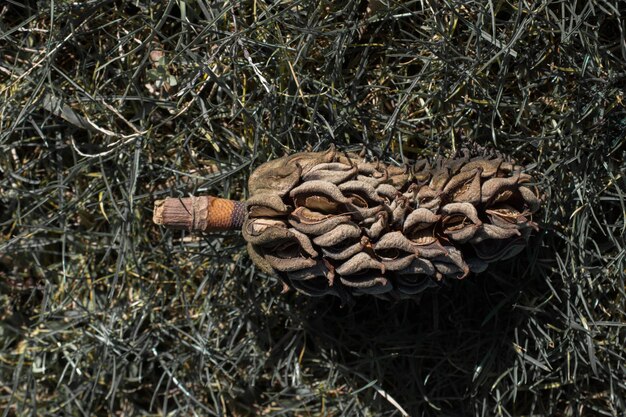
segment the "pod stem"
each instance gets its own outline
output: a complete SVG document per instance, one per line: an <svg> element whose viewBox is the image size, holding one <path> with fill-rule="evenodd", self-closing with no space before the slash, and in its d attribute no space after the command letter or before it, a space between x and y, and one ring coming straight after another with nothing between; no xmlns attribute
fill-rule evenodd
<svg viewBox="0 0 626 417"><path fill-rule="evenodd" d="M246 217L246 211L245 202L237 201L210 196L192 197L181 198L167 198L163 200L155 200L154 207L153 222L166 228L205 232L223 231L240 229Z"/></svg>

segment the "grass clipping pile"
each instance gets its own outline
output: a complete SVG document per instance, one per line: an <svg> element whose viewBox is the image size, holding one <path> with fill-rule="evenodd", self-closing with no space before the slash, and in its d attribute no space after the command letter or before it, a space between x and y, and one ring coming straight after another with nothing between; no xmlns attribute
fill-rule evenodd
<svg viewBox="0 0 626 417"><path fill-rule="evenodd" d="M247 216L241 216L243 203L231 202L232 210L217 210L214 197L194 197L182 205L169 198L170 207L181 206L171 221L162 221L162 209L169 200L156 202L155 223L193 230L224 229L223 225L238 227L243 222L242 230L252 260L264 272L279 276L286 286L312 296L331 294L348 301L355 295L369 294L389 300L409 298L447 279L463 279L471 272L480 273L491 263L515 256L523 249L533 229L538 229L531 216L539 209L540 201L530 175L522 172L522 167L499 155L482 154L472 157L467 149L453 158L438 158L431 162L423 160L412 166L395 166L365 159L362 155L338 152L333 147L325 152L303 152L267 162L254 171L249 180L250 197L246 203Z"/></svg>

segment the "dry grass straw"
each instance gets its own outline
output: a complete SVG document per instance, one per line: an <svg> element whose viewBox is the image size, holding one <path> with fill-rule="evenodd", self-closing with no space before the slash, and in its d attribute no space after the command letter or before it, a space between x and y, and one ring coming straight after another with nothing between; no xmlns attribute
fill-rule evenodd
<svg viewBox="0 0 626 417"><path fill-rule="evenodd" d="M617 416L626 413L625 160L626 111L623 104L626 51L624 3L616 0L570 2L542 0L513 2L441 1L298 2L118 1L7 1L0 5L0 415L331 415ZM379 157L398 161L452 151L472 142L490 146L534 168L546 193L541 232L522 255L485 273L425 295L420 303L390 304L363 297L353 309L341 308L336 300L280 295L276 280L254 271L238 232L199 237L160 230L151 223L153 200L167 196L209 193L243 199L249 170L268 158L307 148L324 149L332 142L345 149L366 146Z"/></svg>

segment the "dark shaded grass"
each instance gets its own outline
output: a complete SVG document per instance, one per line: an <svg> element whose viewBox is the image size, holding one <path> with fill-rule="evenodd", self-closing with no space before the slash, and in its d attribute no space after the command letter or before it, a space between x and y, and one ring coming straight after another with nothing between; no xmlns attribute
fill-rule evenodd
<svg viewBox="0 0 626 417"><path fill-rule="evenodd" d="M615 1L581 2L369 2L246 2L55 2L55 8L33 0L0 5L0 321L0 409L6 415L198 414L203 415L397 415L495 415L617 416L626 413L625 325L625 112L623 104L626 51L622 3ZM541 217L542 229L522 255L483 274L424 295L419 302L387 303L364 297L351 309L335 300L281 294L275 279L255 272L238 233L196 237L157 229L151 222L152 200L165 196L208 193L243 199L249 171L268 158L307 148L324 149L333 142L342 148L366 146L374 155L400 161L453 151L474 142L511 155L532 168L546 197Z"/></svg>

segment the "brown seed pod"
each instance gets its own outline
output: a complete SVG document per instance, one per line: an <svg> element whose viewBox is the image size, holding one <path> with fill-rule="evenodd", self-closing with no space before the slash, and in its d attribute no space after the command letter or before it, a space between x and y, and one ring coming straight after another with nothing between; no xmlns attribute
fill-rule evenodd
<svg viewBox="0 0 626 417"><path fill-rule="evenodd" d="M419 161L410 167L388 165L378 161L368 161L362 155L338 152L333 147L325 152L305 152L266 162L251 174L249 185L250 197L246 203L225 202L211 197L160 200L155 205L155 222L170 227L201 231L222 230L241 227L252 260L262 271L280 276L286 286L313 296L331 294L347 300L353 295L370 294L389 300L411 297L447 279L463 279L471 273L483 272L490 263L512 257L523 249L532 231L538 228L532 217L540 207L541 200L530 176L522 171L522 167L502 156L470 156L470 151L463 151L458 157ZM231 210L218 216L225 207Z"/></svg>

